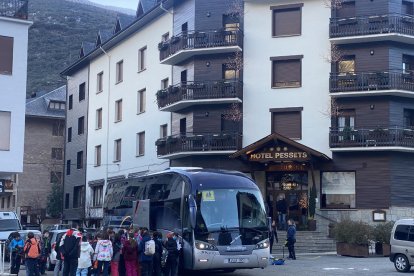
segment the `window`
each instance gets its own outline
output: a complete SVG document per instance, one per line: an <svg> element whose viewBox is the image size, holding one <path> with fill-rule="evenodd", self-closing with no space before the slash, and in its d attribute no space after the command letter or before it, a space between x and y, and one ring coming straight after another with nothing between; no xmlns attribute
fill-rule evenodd
<svg viewBox="0 0 414 276"><path fill-rule="evenodd" d="M79 102L80 102L84 100L85 100L85 93L86 87L85 82L79 85Z"/></svg>
<svg viewBox="0 0 414 276"><path fill-rule="evenodd" d="M73 208L77 208L85 206L84 205L84 187L82 186L75 186L73 192Z"/></svg>
<svg viewBox="0 0 414 276"><path fill-rule="evenodd" d="M7 75L12 75L13 61L13 41L14 41L13 37L0 36L0 74Z"/></svg>
<svg viewBox="0 0 414 276"><path fill-rule="evenodd" d="M351 109L347 110L339 110L339 116L337 117L338 137L339 141L346 141L355 140L355 135L353 135L352 131L354 130L355 124L355 110Z"/></svg>
<svg viewBox="0 0 414 276"><path fill-rule="evenodd" d="M186 134L187 129L186 118L181 118L180 121L180 135L181 135L185 136Z"/></svg>
<svg viewBox="0 0 414 276"><path fill-rule="evenodd" d="M169 78L164 78L166 79L161 80L161 89L167 89L169 85Z"/></svg>
<svg viewBox="0 0 414 276"><path fill-rule="evenodd" d="M96 110L96 129L101 129L102 127L102 108L100 108Z"/></svg>
<svg viewBox="0 0 414 276"><path fill-rule="evenodd" d="M11 112L1 111L0 112L0 151L6 151L10 150L10 144L11 116Z"/></svg>
<svg viewBox="0 0 414 276"><path fill-rule="evenodd" d="M66 163L66 175L70 175L71 173L71 160L67 160Z"/></svg>
<svg viewBox="0 0 414 276"><path fill-rule="evenodd" d="M115 101L115 122L118 122L122 120L122 99Z"/></svg>
<svg viewBox="0 0 414 276"><path fill-rule="evenodd" d="M63 136L64 134L64 123L62 122L57 121L56 123L55 121L52 127L52 136Z"/></svg>
<svg viewBox="0 0 414 276"><path fill-rule="evenodd" d="M79 118L78 119L78 135L84 134L84 116L83 116Z"/></svg>
<svg viewBox="0 0 414 276"><path fill-rule="evenodd" d="M79 151L78 153L77 151L77 169L82 169L83 167L83 151Z"/></svg>
<svg viewBox="0 0 414 276"><path fill-rule="evenodd" d="M73 95L69 95L69 105L68 109L71 110L72 110L73 106Z"/></svg>
<svg viewBox="0 0 414 276"><path fill-rule="evenodd" d="M49 109L58 110L64 110L65 108L65 103L63 102L50 101L49 105Z"/></svg>
<svg viewBox="0 0 414 276"><path fill-rule="evenodd" d="M235 63L234 65L230 64L224 64L222 65L223 79L228 80L234 80L239 78L239 70L236 70L235 67Z"/></svg>
<svg viewBox="0 0 414 276"><path fill-rule="evenodd" d="M407 128L413 128L414 126L414 110L410 109L404 109L404 119L403 117L404 123L404 127Z"/></svg>
<svg viewBox="0 0 414 276"><path fill-rule="evenodd" d="M403 73L406 74L413 74L414 70L414 57L412 56L407 55L403 55L403 61L402 65Z"/></svg>
<svg viewBox="0 0 414 276"><path fill-rule="evenodd" d="M101 164L101 145L97 145L99 146L95 146L95 166L100 166Z"/></svg>
<svg viewBox="0 0 414 276"><path fill-rule="evenodd" d="M142 71L146 69L146 56L147 48L146 46L142 48L139 51L139 58L138 62L139 66L138 66L139 71Z"/></svg>
<svg viewBox="0 0 414 276"><path fill-rule="evenodd" d="M338 60L337 67L337 71L339 75L343 75L352 74L355 72L355 56L351 55L353 56L343 56L339 62Z"/></svg>
<svg viewBox="0 0 414 276"><path fill-rule="evenodd" d="M69 203L70 195L71 194L67 193L65 195L65 209L69 209Z"/></svg>
<svg viewBox="0 0 414 276"><path fill-rule="evenodd" d="M10 208L10 202L11 198L9 195L7 198L7 208Z"/></svg>
<svg viewBox="0 0 414 276"><path fill-rule="evenodd" d="M271 6L270 8L272 11L272 36L276 37L281 36L286 36L301 35L301 9L304 4L291 4L289 5Z"/></svg>
<svg viewBox="0 0 414 276"><path fill-rule="evenodd" d="M322 172L321 189L322 203L321 207L324 208L343 209L356 208L355 199L355 172Z"/></svg>
<svg viewBox="0 0 414 276"><path fill-rule="evenodd" d="M101 207L102 205L103 190L103 186L96 186L92 188L93 190L93 203L92 201L93 207Z"/></svg>
<svg viewBox="0 0 414 276"><path fill-rule="evenodd" d="M300 107L298 108L291 108L271 109L272 115L272 132L280 134L287 137L291 139L302 139L301 124L302 126L301 111L304 109Z"/></svg>
<svg viewBox="0 0 414 276"><path fill-rule="evenodd" d="M170 37L169 36L169 32L168 32L162 35L162 42L164 42L168 41Z"/></svg>
<svg viewBox="0 0 414 276"><path fill-rule="evenodd" d="M272 88L282 88L301 87L301 61L304 56L288 56L286 57L271 57L272 65Z"/></svg>
<svg viewBox="0 0 414 276"><path fill-rule="evenodd" d="M72 127L69 127L68 130L68 135L67 133L68 136L67 141L70 142L72 141Z"/></svg>
<svg viewBox="0 0 414 276"><path fill-rule="evenodd" d="M223 22L224 30L229 31L236 31L238 30L240 25L238 17L233 15L223 15Z"/></svg>
<svg viewBox="0 0 414 276"><path fill-rule="evenodd" d="M121 139L118 139L114 141L114 162L118 162L121 161L121 141L122 143Z"/></svg>
<svg viewBox="0 0 414 276"><path fill-rule="evenodd" d="M166 124L162 125L160 127L160 137L163 138L167 137L168 133L168 125Z"/></svg>
<svg viewBox="0 0 414 276"><path fill-rule="evenodd" d="M145 132L139 132L141 133L137 133L137 137L136 154L137 156L141 156L145 154Z"/></svg>
<svg viewBox="0 0 414 276"><path fill-rule="evenodd" d="M138 91L137 100L137 114L145 112L146 98L146 89L141 89L143 90Z"/></svg>
<svg viewBox="0 0 414 276"><path fill-rule="evenodd" d="M353 18L356 16L355 1L341 1L341 3L340 7L337 7L335 11L336 11L336 17L339 18Z"/></svg>
<svg viewBox="0 0 414 276"><path fill-rule="evenodd" d="M50 179L50 183L59 184L63 183L62 182L62 172L52 171L51 172Z"/></svg>
<svg viewBox="0 0 414 276"><path fill-rule="evenodd" d="M399 226L398 224L394 233L394 239L398 240L409 241L414 241L414 227L407 225L400 224Z"/></svg>
<svg viewBox="0 0 414 276"><path fill-rule="evenodd" d="M116 83L119 83L123 81L123 60L119 61L116 65Z"/></svg>
<svg viewBox="0 0 414 276"><path fill-rule="evenodd" d="M51 158L57 160L63 160L63 149L61 148L52 148L52 154Z"/></svg>
<svg viewBox="0 0 414 276"><path fill-rule="evenodd" d="M103 91L103 72L101 72L97 74L97 93L99 93Z"/></svg>
<svg viewBox="0 0 414 276"><path fill-rule="evenodd" d="M413 2L407 1L402 1L402 12L400 12L404 15L408 15L410 16L414 15L414 11Z"/></svg>

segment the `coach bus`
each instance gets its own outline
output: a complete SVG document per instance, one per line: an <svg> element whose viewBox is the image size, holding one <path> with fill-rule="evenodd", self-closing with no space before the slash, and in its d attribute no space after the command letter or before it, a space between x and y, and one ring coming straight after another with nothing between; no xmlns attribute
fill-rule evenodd
<svg viewBox="0 0 414 276"><path fill-rule="evenodd" d="M132 223L137 224L136 218L141 219L137 226L146 226L151 230L156 230L163 233L174 232L178 233L182 246L181 264L185 270L220 270L231 271L244 268L263 268L267 266L269 254L269 223L261 193L256 184L248 177L240 172L194 168L171 168L161 172L133 178L128 178L109 184L106 191L104 207L104 215L107 224L114 218L119 221L123 218L134 218ZM146 205L141 203L147 202L147 208L137 208ZM148 221L144 223L146 217Z"/></svg>

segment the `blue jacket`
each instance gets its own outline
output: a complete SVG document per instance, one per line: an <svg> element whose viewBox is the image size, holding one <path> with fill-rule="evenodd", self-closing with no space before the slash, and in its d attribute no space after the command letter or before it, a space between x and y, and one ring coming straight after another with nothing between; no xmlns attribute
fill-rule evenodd
<svg viewBox="0 0 414 276"><path fill-rule="evenodd" d="M144 235L143 235L138 247L139 261L142 262L152 262L153 258L152 254L151 256L149 256L144 254L145 250L145 243L151 239L150 235L148 233Z"/></svg>
<svg viewBox="0 0 414 276"><path fill-rule="evenodd" d="M290 241L296 241L296 227L293 225L289 225L287 232L287 240Z"/></svg>
<svg viewBox="0 0 414 276"><path fill-rule="evenodd" d="M14 239L10 242L9 247L10 252L15 252L17 248L15 247L20 247L20 250L23 250L24 244L23 240L21 238L18 242L16 239Z"/></svg>

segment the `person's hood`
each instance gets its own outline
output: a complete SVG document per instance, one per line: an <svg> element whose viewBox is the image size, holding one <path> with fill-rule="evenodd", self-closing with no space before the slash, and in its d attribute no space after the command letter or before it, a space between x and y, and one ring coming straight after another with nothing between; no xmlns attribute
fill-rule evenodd
<svg viewBox="0 0 414 276"><path fill-rule="evenodd" d="M90 246L89 242L81 242L81 251L88 251Z"/></svg>
<svg viewBox="0 0 414 276"><path fill-rule="evenodd" d="M108 245L112 242L109 240L101 240L100 243L105 246L106 245Z"/></svg>
<svg viewBox="0 0 414 276"><path fill-rule="evenodd" d="M32 245L35 245L37 241L36 240L35 238L32 238L29 240Z"/></svg>

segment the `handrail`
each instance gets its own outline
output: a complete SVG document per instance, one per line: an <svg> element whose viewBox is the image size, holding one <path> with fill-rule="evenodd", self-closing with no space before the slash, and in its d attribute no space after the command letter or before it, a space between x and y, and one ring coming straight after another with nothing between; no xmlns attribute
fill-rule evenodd
<svg viewBox="0 0 414 276"><path fill-rule="evenodd" d="M338 222L332 219L320 214L316 212L315 211L315 215L319 216L320 217L333 223L338 223Z"/></svg>

